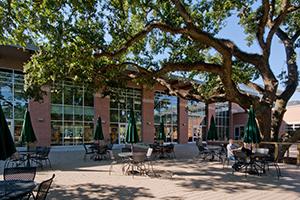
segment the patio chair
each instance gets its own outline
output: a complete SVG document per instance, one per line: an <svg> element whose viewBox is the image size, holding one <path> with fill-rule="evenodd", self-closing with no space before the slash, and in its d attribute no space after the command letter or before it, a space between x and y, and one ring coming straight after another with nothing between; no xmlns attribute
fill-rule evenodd
<svg viewBox="0 0 300 200"><path fill-rule="evenodd" d="M149 147L147 150L146 156L145 158L145 162L148 163L148 172L146 173L152 172L155 177L155 172L153 168L153 158L152 154L153 152L153 148Z"/></svg>
<svg viewBox="0 0 300 200"><path fill-rule="evenodd" d="M198 157L204 160L209 156L211 155L211 154L210 150L206 147L205 147L202 145L197 145L198 151L199 149L198 156Z"/></svg>
<svg viewBox="0 0 300 200"><path fill-rule="evenodd" d="M129 173L130 172L131 172L133 177L136 172L139 173L137 174L143 175L147 173L145 162L145 154L141 152L137 153L133 153L132 157L129 163L127 170L125 172Z"/></svg>
<svg viewBox="0 0 300 200"><path fill-rule="evenodd" d="M170 158L176 158L176 157L174 149L174 144L170 144L164 147L164 153Z"/></svg>
<svg viewBox="0 0 300 200"><path fill-rule="evenodd" d="M33 181L35 179L36 171L36 167L16 167L12 168L4 168L3 178L7 181L8 180L16 180Z"/></svg>
<svg viewBox="0 0 300 200"><path fill-rule="evenodd" d="M31 159L35 162L42 168L44 167L42 166L49 164L50 169L52 169L51 162L49 158L50 149L52 148L48 147L37 147L36 150L36 154ZM44 165L43 163L44 161Z"/></svg>
<svg viewBox="0 0 300 200"><path fill-rule="evenodd" d="M250 159L246 154L245 152L241 151L234 151L235 162L232 167L233 169L232 173L233 175L235 171L242 171L240 170L245 169L245 176L247 176L247 171L248 167L250 164Z"/></svg>
<svg viewBox="0 0 300 200"><path fill-rule="evenodd" d="M53 174L51 178L40 183L38 187L37 191L35 195L32 192L32 196L34 200L45 200L47 196L51 185L55 176L55 174Z"/></svg>
<svg viewBox="0 0 300 200"><path fill-rule="evenodd" d="M275 168L277 178L279 179L281 175L281 171L279 165L278 166L279 155L278 157L279 153L275 158L274 153L273 155L272 153L268 155L264 160L264 167L267 166L268 172L271 165L272 166Z"/></svg>
<svg viewBox="0 0 300 200"><path fill-rule="evenodd" d="M97 150L93 153L95 153L94 160L101 160L105 159L109 157L108 152L109 149L108 149L107 145L103 145L105 146L98 146Z"/></svg>
<svg viewBox="0 0 300 200"><path fill-rule="evenodd" d="M83 145L83 146L85 150L85 152L83 160L85 161L86 160L86 156L89 155L94 155L95 151L94 153L94 150L88 147L87 146L84 142Z"/></svg>
<svg viewBox="0 0 300 200"><path fill-rule="evenodd" d="M17 152L18 153L14 153L11 157L6 160L4 164L4 168L8 168L21 166L25 166L25 163L26 159L24 155L22 155Z"/></svg>

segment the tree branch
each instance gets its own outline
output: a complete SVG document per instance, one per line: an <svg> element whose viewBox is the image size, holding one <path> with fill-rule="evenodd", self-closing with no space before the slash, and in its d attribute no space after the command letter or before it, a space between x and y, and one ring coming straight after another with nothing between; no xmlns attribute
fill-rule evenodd
<svg viewBox="0 0 300 200"><path fill-rule="evenodd" d="M221 65L208 63L203 62L199 61L200 62L195 62L191 63L187 62L169 63L164 64L163 67L159 70L155 72L155 76L160 76L169 72L182 71L187 71L185 72L193 71L197 71L201 72L204 71L213 73L221 75L223 74L222 66Z"/></svg>
<svg viewBox="0 0 300 200"><path fill-rule="evenodd" d="M181 2L180 0L172 0L173 3L177 9L179 13L184 20L188 25L191 25L192 23L192 18L188 12L185 7Z"/></svg>
<svg viewBox="0 0 300 200"><path fill-rule="evenodd" d="M264 93L264 89L262 87L255 83L251 82L250 82L246 84L248 85L246 86L248 86L253 89L257 91L257 92L261 94Z"/></svg>
<svg viewBox="0 0 300 200"><path fill-rule="evenodd" d="M264 51L267 57L268 56L269 58L271 44L273 37L279 27L282 23L282 22L286 16L288 12L289 4L288 0L284 0L282 3L282 8L280 13L277 18L269 23L270 29L270 30L267 36L266 43L266 47Z"/></svg>
<svg viewBox="0 0 300 200"><path fill-rule="evenodd" d="M262 0L263 12L263 16L262 16L260 21L259 24L257 34L257 39L261 48L264 49L265 47L264 35L265 31L265 27L268 21L268 18L270 9L269 0Z"/></svg>
<svg viewBox="0 0 300 200"><path fill-rule="evenodd" d="M291 41L292 43L296 43L295 42L298 38L300 35L300 30L297 30L299 31L295 31L297 32L292 36Z"/></svg>
<svg viewBox="0 0 300 200"><path fill-rule="evenodd" d="M287 34L281 29L279 27L276 33L277 35L283 43L285 48L286 54L286 60L288 75L288 80L287 80L285 89L279 97L280 98L286 101L288 101L294 93L297 88L299 79L298 67L296 62L296 58L297 56L294 48L294 44Z"/></svg>
<svg viewBox="0 0 300 200"><path fill-rule="evenodd" d="M103 57L114 58L119 56L126 52L128 49L130 47L136 43L137 41L141 40L150 32L154 29L157 29L155 28L174 34L181 34L186 33L186 29L181 28L177 28L171 27L165 24L158 22L147 25L143 30L133 36L132 38L127 41L117 50L113 52L107 52L103 50L99 53L95 53L94 56L97 57Z"/></svg>

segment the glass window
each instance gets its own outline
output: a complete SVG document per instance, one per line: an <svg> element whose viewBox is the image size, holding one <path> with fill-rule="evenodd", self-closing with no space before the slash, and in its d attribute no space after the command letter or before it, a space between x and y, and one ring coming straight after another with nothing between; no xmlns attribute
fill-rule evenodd
<svg viewBox="0 0 300 200"><path fill-rule="evenodd" d="M220 103L216 103L215 106L216 120L215 118L217 130L218 132L218 136L219 140L228 140L229 138L229 102L224 102Z"/></svg>
<svg viewBox="0 0 300 200"><path fill-rule="evenodd" d="M134 112L139 136L139 139L142 140L141 135L141 100L142 96L141 94L141 90L132 88L114 88L112 93L110 97L110 140L114 143L124 143L125 134L129 117L131 107L133 107Z"/></svg>
<svg viewBox="0 0 300 200"><path fill-rule="evenodd" d="M24 117L25 111L27 107L28 101L24 93L24 75L20 72L12 70L8 70L2 69L0 71L0 101L5 116L12 134L13 134L15 141L18 141L20 135Z"/></svg>
<svg viewBox="0 0 300 200"><path fill-rule="evenodd" d="M52 129L51 140L53 145L74 145L81 144L83 141L88 142L92 141L93 125L94 112L93 103L93 94L84 90L84 87L80 87L66 84L62 84L62 89L58 91L53 91L51 95L51 123Z"/></svg>
<svg viewBox="0 0 300 200"><path fill-rule="evenodd" d="M166 94L162 92L155 92L154 105L154 120L156 133L155 138L158 133L159 127L160 126L160 122L163 121L165 129L166 137L166 142L178 142L178 134L177 130L178 116L178 98L175 96L171 96Z"/></svg>
<svg viewBox="0 0 300 200"><path fill-rule="evenodd" d="M190 142L194 142L199 138L203 139L204 141L206 134L206 105L205 103L193 100L189 100L191 101L188 101L187 109L188 113L188 141Z"/></svg>

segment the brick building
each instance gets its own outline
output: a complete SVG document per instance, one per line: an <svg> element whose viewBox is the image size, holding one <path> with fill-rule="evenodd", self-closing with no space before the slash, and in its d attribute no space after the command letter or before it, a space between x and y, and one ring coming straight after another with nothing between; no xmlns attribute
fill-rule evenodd
<svg viewBox="0 0 300 200"><path fill-rule="evenodd" d="M24 113L27 106L30 111L33 125L38 141L38 145L78 145L84 142L91 142L97 117L101 115L103 129L105 139L117 144L124 143L125 134L128 118L129 109L133 105L141 142L148 143L152 143L159 128L160 121L164 120L165 131L167 135L167 142L183 143L192 142L201 135L205 138L209 124L208 119L214 114L219 136L222 140L231 137L238 139L242 136L247 118L246 112L237 105L226 102L207 105L201 102L193 101L189 101L173 96L167 95L162 87L157 86L152 90L131 84L126 88L115 88L114 92L110 97L101 98L101 92L92 95L84 86L72 85L65 82L60 84L62 88L60 92L51 91L51 88L46 88L47 92L42 103L27 100L24 96L23 88L24 84L23 67L24 62L29 59L31 51L35 50L29 48L25 51L13 46L0 46L0 92L1 104L15 141L19 139L22 126ZM295 111L290 112L288 111L285 117L289 118Z"/></svg>

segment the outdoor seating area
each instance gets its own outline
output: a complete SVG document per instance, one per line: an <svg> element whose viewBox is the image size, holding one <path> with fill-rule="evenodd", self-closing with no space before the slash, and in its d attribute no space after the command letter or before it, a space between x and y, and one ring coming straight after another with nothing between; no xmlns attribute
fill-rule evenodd
<svg viewBox="0 0 300 200"><path fill-rule="evenodd" d="M110 174L110 167L113 160L108 159L98 162L88 159L85 161L81 158L85 150L67 151L51 151L50 155L54 171L47 168L42 170L37 170L34 180L35 186L34 192L38 189L37 185L50 178L55 174L55 178L50 188L47 199L117 199L124 194L123 198L129 198L133 191L138 192L136 199L145 199L149 198L158 199L178 198L185 199L196 199L202 196L206 199L219 199L217 197L241 199L249 195L255 199L260 199L265 197L277 199L297 199L300 191L298 187L300 176L297 166L278 163L282 171L282 175L278 181L276 172L274 167L270 167L269 172L260 176L254 175L245 175L243 171L232 174L232 166L223 168L222 163L217 160L213 161L205 160L206 161L195 160L194 157L198 155L198 150L196 144L187 144L185 145L175 145L176 159L156 159L152 160L154 175L150 173L144 175L143 170L148 170L148 163L145 161L144 165L137 163L133 163L135 173L123 174L122 169L124 164L122 159L116 158ZM121 153L121 149L112 149L115 156ZM3 172L4 162L0 162L0 173ZM136 172L142 169L141 174ZM132 167L127 170L131 171Z"/></svg>
<svg viewBox="0 0 300 200"><path fill-rule="evenodd" d="M43 181L40 183L36 182L35 179L37 171L36 167L14 167L12 168L8 167L4 167L3 172L3 180L0 180L0 199L3 200L28 199L32 198L36 200L42 200L46 199L49 190L52 182L55 176L53 173L52 177L48 180ZM36 192L33 190L37 188Z"/></svg>
<svg viewBox="0 0 300 200"><path fill-rule="evenodd" d="M23 150L15 152L14 154L5 161L5 167L19 167L23 166L23 167L27 166L28 167L33 166L43 168L47 167L51 169L52 168L50 158L49 160L50 147L46 147L38 146L34 148L32 148L29 150Z"/></svg>

